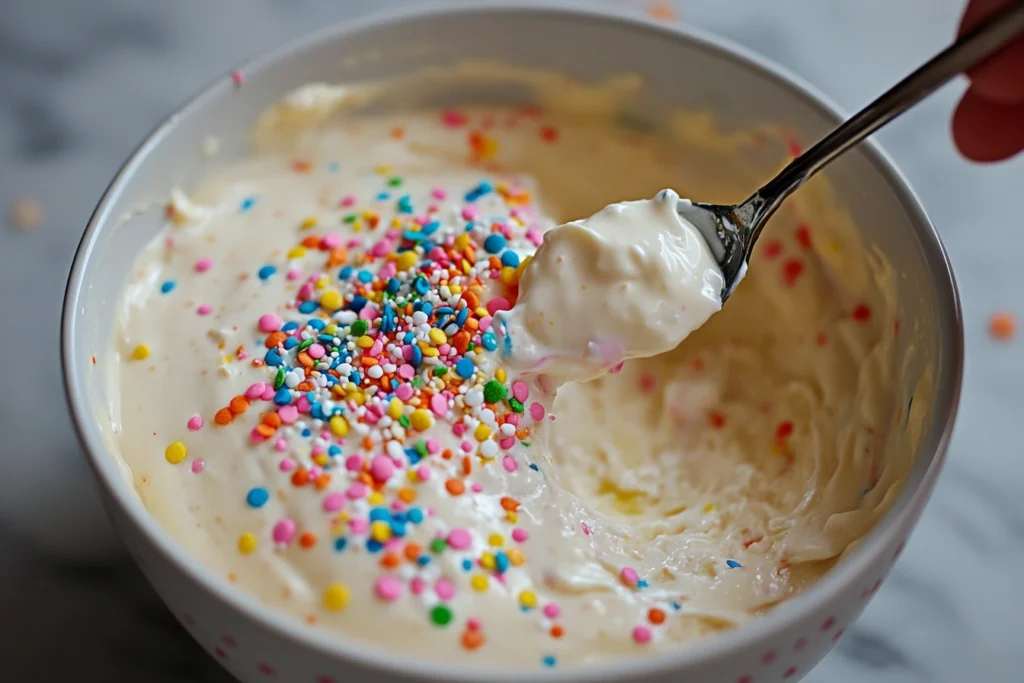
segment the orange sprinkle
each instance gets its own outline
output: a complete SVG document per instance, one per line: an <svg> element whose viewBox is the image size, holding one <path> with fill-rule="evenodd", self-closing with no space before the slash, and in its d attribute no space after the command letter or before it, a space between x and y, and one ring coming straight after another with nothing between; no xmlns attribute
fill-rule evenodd
<svg viewBox="0 0 1024 683"><path fill-rule="evenodd" d="M276 428L264 423L260 423L262 424L257 425L255 429L257 433L261 436L265 438L270 438L276 432Z"/></svg>
<svg viewBox="0 0 1024 683"><path fill-rule="evenodd" d="M500 503L503 509L507 511L516 511L519 506L519 502L512 498L507 496L500 499Z"/></svg>
<svg viewBox="0 0 1024 683"><path fill-rule="evenodd" d="M405 486L404 488L400 489L397 495L398 495L399 499L406 503L411 503L416 499L416 494L414 490Z"/></svg>
<svg viewBox="0 0 1024 683"><path fill-rule="evenodd" d="M331 481L331 475L326 473L321 473L315 480L315 488L319 490L323 490L327 488Z"/></svg>
<svg viewBox="0 0 1024 683"><path fill-rule="evenodd" d="M480 631L472 630L467 630L462 635L461 642L464 647L469 650L474 650L481 646L484 642L484 636Z"/></svg>
<svg viewBox="0 0 1024 683"><path fill-rule="evenodd" d="M1011 341L1015 335L1015 319L1009 312L997 312L992 315L989 320L989 332L990 336L999 341Z"/></svg>
<svg viewBox="0 0 1024 683"><path fill-rule="evenodd" d="M361 364L368 366L374 366L379 364L378 359L368 356L361 356Z"/></svg>
<svg viewBox="0 0 1024 683"><path fill-rule="evenodd" d="M455 347L459 354L465 354L471 339L469 332L462 330L456 333L453 339L453 346Z"/></svg>
<svg viewBox="0 0 1024 683"><path fill-rule="evenodd" d="M550 635L554 638L560 638L564 633L564 629L559 625L553 625L550 630Z"/></svg>
<svg viewBox="0 0 1024 683"><path fill-rule="evenodd" d="M296 391L303 392L313 391L315 388L313 384L304 380L295 387Z"/></svg>
<svg viewBox="0 0 1024 683"><path fill-rule="evenodd" d="M476 310L479 306L479 299L476 294L468 290L464 291L461 297L466 303L468 308L472 311Z"/></svg>
<svg viewBox="0 0 1024 683"><path fill-rule="evenodd" d="M468 455L463 457L462 462L462 468L464 476L469 476L472 471L472 461Z"/></svg>
<svg viewBox="0 0 1024 683"><path fill-rule="evenodd" d="M301 245L307 248L315 248L318 246L320 239L315 235L308 235L301 241Z"/></svg>
<svg viewBox="0 0 1024 683"><path fill-rule="evenodd" d="M292 484L296 486L302 486L308 483L308 471L304 468L300 468L295 471L292 476L291 479Z"/></svg>
<svg viewBox="0 0 1024 683"><path fill-rule="evenodd" d="M398 567L401 563L401 558L396 552L386 552L380 562L381 565L388 568L393 568Z"/></svg>
<svg viewBox="0 0 1024 683"><path fill-rule="evenodd" d="M661 624L665 621L666 616L664 611L658 608L651 608L648 613L648 619L651 623L656 625Z"/></svg>
<svg viewBox="0 0 1024 683"><path fill-rule="evenodd" d="M307 172L312 168L310 162L301 160L299 161L295 161L292 166L293 170L300 173Z"/></svg>
<svg viewBox="0 0 1024 683"><path fill-rule="evenodd" d="M665 0L657 0L649 5L648 11L649 15L654 19L665 22L670 22L675 21L678 17L675 7L669 2Z"/></svg>
<svg viewBox="0 0 1024 683"><path fill-rule="evenodd" d="M373 443L372 438L368 435L363 437L362 445L365 451L366 450L368 451L373 449Z"/></svg>
<svg viewBox="0 0 1024 683"><path fill-rule="evenodd" d="M330 267L341 265L348 259L348 251L343 247L337 247L332 249L328 259L327 266Z"/></svg>
<svg viewBox="0 0 1024 683"><path fill-rule="evenodd" d="M403 139L405 135L405 131L404 127L400 126L396 126L392 128L390 135L394 139L399 140Z"/></svg>
<svg viewBox="0 0 1024 683"><path fill-rule="evenodd" d="M422 548L417 544L409 541L404 548L404 555L407 560L411 562L416 562L422 553Z"/></svg>
<svg viewBox="0 0 1024 683"><path fill-rule="evenodd" d="M445 449L442 453L442 458L446 460L450 460L453 456L453 453L451 449Z"/></svg>
<svg viewBox="0 0 1024 683"><path fill-rule="evenodd" d="M265 341L265 346L268 350L274 348L283 342L288 337L284 332L276 331L268 335Z"/></svg>
<svg viewBox="0 0 1024 683"><path fill-rule="evenodd" d="M307 531L302 533L299 538L299 543L301 547L308 549L313 547L316 545L317 539L316 535L312 532Z"/></svg>
<svg viewBox="0 0 1024 683"><path fill-rule="evenodd" d="M262 423L267 425L276 429L282 424L280 416L275 412L268 412L263 415L262 419Z"/></svg>
<svg viewBox="0 0 1024 683"><path fill-rule="evenodd" d="M711 426L717 429L723 427L727 418L721 412L714 410L711 411L709 411L708 415Z"/></svg>
<svg viewBox="0 0 1024 683"><path fill-rule="evenodd" d="M215 414L214 420L215 424L223 426L230 424L233 420L234 415L228 407L219 409Z"/></svg>
<svg viewBox="0 0 1024 683"><path fill-rule="evenodd" d="M445 489L453 496L458 496L465 492L465 485L460 479L450 478L445 483Z"/></svg>
<svg viewBox="0 0 1024 683"><path fill-rule="evenodd" d="M306 351L302 351L297 354L297 359L300 364L305 367L312 367L314 364L312 357L310 357Z"/></svg>
<svg viewBox="0 0 1024 683"><path fill-rule="evenodd" d="M249 408L250 404L248 400L245 396L239 395L231 399L228 406L233 415L239 415L245 412Z"/></svg>
<svg viewBox="0 0 1024 683"><path fill-rule="evenodd" d="M776 438L783 439L789 436L793 433L794 427L793 423L787 420L779 423L776 429Z"/></svg>

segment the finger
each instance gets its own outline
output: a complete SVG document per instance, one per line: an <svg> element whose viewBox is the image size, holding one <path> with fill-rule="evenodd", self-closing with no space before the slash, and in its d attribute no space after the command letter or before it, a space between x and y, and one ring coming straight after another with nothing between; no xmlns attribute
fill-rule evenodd
<svg viewBox="0 0 1024 683"><path fill-rule="evenodd" d="M1009 103L1024 102L1024 34L1011 41L1005 46L978 65L968 70L968 75L977 94L995 102ZM1003 7L1009 5L1009 0L972 0L962 18L958 35L962 36Z"/></svg>
<svg viewBox="0 0 1024 683"><path fill-rule="evenodd" d="M1024 102L1009 104L994 102L979 95L972 86L965 94L958 105L953 117L953 136L959 150L967 159L978 162L989 162L1002 160L1013 156L1024 149Z"/></svg>

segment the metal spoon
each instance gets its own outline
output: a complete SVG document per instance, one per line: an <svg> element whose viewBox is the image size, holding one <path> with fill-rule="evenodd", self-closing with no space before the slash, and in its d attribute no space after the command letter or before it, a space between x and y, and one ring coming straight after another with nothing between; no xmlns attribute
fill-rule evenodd
<svg viewBox="0 0 1024 683"><path fill-rule="evenodd" d="M909 75L786 166L781 172L739 205L717 205L679 201L678 213L700 231L707 241L724 275L723 302L728 298L745 273L754 245L767 221L789 195L836 158L929 95L949 80L992 54L1024 29L1024 0L1017 0L997 13Z"/></svg>

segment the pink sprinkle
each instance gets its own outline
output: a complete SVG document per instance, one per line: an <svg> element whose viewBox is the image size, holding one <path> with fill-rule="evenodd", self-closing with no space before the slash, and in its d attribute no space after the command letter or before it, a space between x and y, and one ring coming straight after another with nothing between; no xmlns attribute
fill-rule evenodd
<svg viewBox="0 0 1024 683"><path fill-rule="evenodd" d="M300 278L302 274L301 270L295 268L289 269L286 273L286 280L290 281L294 281Z"/></svg>
<svg viewBox="0 0 1024 683"><path fill-rule="evenodd" d="M559 606L555 603L547 603L543 608L543 613L546 617L550 619L554 619L561 615L561 610Z"/></svg>
<svg viewBox="0 0 1024 683"><path fill-rule="evenodd" d="M505 455L502 461L503 466L506 471L510 473L517 471L517 464L515 460L510 455Z"/></svg>
<svg viewBox="0 0 1024 683"><path fill-rule="evenodd" d="M356 482L351 484L346 491L346 495L349 499L356 500L364 498L366 494L366 487L364 483Z"/></svg>
<svg viewBox="0 0 1024 683"><path fill-rule="evenodd" d="M430 400L430 408L437 416L444 416L448 409L448 402L441 394L434 394Z"/></svg>
<svg viewBox="0 0 1024 683"><path fill-rule="evenodd" d="M447 193L444 189L440 188L436 188L431 191L431 197L437 200L443 200L447 197Z"/></svg>
<svg viewBox="0 0 1024 683"><path fill-rule="evenodd" d="M646 627L642 626L638 626L633 629L632 636L634 641L640 644L644 644L650 642L652 635L651 631Z"/></svg>
<svg viewBox="0 0 1024 683"><path fill-rule="evenodd" d="M535 402L530 405L530 414L532 418L536 421L541 421L544 417L546 412L544 406L537 402Z"/></svg>
<svg viewBox="0 0 1024 683"><path fill-rule="evenodd" d="M359 317L362 319L372 323L372 321L378 317L380 312L376 307L371 305L366 305L360 312Z"/></svg>
<svg viewBox="0 0 1024 683"><path fill-rule="evenodd" d="M450 127L459 127L465 125L467 121L467 117L463 112L456 110L447 110L442 113L441 118L443 125Z"/></svg>
<svg viewBox="0 0 1024 683"><path fill-rule="evenodd" d="M356 534L362 534L369 531L369 523L367 519L363 518L356 519L352 519L349 523L351 531Z"/></svg>
<svg viewBox="0 0 1024 683"><path fill-rule="evenodd" d="M311 405L305 395L301 395L294 405L299 412L303 414L308 414L311 410Z"/></svg>
<svg viewBox="0 0 1024 683"><path fill-rule="evenodd" d="M489 330L492 325L493 321L492 317L488 315L481 318L479 322L479 329L481 332L485 332Z"/></svg>
<svg viewBox="0 0 1024 683"><path fill-rule="evenodd" d="M399 378L400 377L407 380L411 380L415 375L415 369L412 365L408 364L402 364L398 369ZM410 398L412 393L410 387ZM402 386L408 386L407 384Z"/></svg>
<svg viewBox="0 0 1024 683"><path fill-rule="evenodd" d="M339 493L331 493L324 498L323 505L323 509L328 512L334 512L341 509L344 504L344 496Z"/></svg>
<svg viewBox="0 0 1024 683"><path fill-rule="evenodd" d="M191 471L196 474L202 472L205 466L205 462L201 459L196 459L191 465Z"/></svg>
<svg viewBox="0 0 1024 683"><path fill-rule="evenodd" d="M205 316L211 313L212 309L210 306L203 304L205 305L200 305L197 309L197 313L201 316Z"/></svg>
<svg viewBox="0 0 1024 683"><path fill-rule="evenodd" d="M288 443L286 439L282 437L277 440L274 445L274 449L278 452L285 452L288 448Z"/></svg>
<svg viewBox="0 0 1024 683"><path fill-rule="evenodd" d="M388 456L382 455L376 455L371 462L370 472L375 481L380 482L386 482L393 474L395 470L395 466L393 462Z"/></svg>
<svg viewBox="0 0 1024 683"><path fill-rule="evenodd" d="M472 543L472 538L470 533L467 529L459 527L452 530L447 537L447 542L450 547L456 550L464 550L469 548Z"/></svg>
<svg viewBox="0 0 1024 683"><path fill-rule="evenodd" d="M589 526L584 522L581 522L581 527L584 534L584 535L589 536L591 533Z"/></svg>
<svg viewBox="0 0 1024 683"><path fill-rule="evenodd" d="M389 576L383 576L377 579L375 586L375 593L380 599L391 602L397 599L401 594L401 582L396 578Z"/></svg>
<svg viewBox="0 0 1024 683"><path fill-rule="evenodd" d="M470 205L466 205L461 211L461 215L464 220L469 221L473 221L477 216L477 212L476 207Z"/></svg>
<svg viewBox="0 0 1024 683"><path fill-rule="evenodd" d="M418 478L422 481L426 481L430 479L431 475L429 468L425 466L420 466L416 471Z"/></svg>
<svg viewBox="0 0 1024 683"><path fill-rule="evenodd" d="M525 382L519 381L512 382L512 391L513 397L521 403L526 401L529 395L529 389Z"/></svg>
<svg viewBox="0 0 1024 683"><path fill-rule="evenodd" d="M265 401L269 401L273 399L275 392L273 386L269 384L265 384L263 392L260 398Z"/></svg>
<svg viewBox="0 0 1024 683"><path fill-rule="evenodd" d="M434 590L440 600L445 601L451 600L455 594L455 589L453 584L448 578L439 578L434 585Z"/></svg>
<svg viewBox="0 0 1024 683"><path fill-rule="evenodd" d="M475 493L483 493L484 489L483 485L478 482L471 484L471 491Z"/></svg>
<svg viewBox="0 0 1024 683"><path fill-rule="evenodd" d="M320 242L320 248L325 249L333 249L342 246L342 237L336 233L328 233L327 235L323 236Z"/></svg>
<svg viewBox="0 0 1024 683"><path fill-rule="evenodd" d="M383 349L383 342L379 337L373 344L370 348L367 353L372 357L378 357L382 353Z"/></svg>
<svg viewBox="0 0 1024 683"><path fill-rule="evenodd" d="M356 201L356 197L352 195L347 195L341 199L340 204L341 207L350 207L354 205Z"/></svg>
<svg viewBox="0 0 1024 683"><path fill-rule="evenodd" d="M313 292L313 287L312 283L307 283L301 286L298 292L298 298L302 300L308 300L312 298Z"/></svg>
<svg viewBox="0 0 1024 683"><path fill-rule="evenodd" d="M245 394L246 398L253 400L261 398L266 388L265 384L261 382L257 382L252 384L246 389Z"/></svg>
<svg viewBox="0 0 1024 683"><path fill-rule="evenodd" d="M468 619L466 625L468 630L479 630L482 626L481 621L477 618L473 617Z"/></svg>
<svg viewBox="0 0 1024 683"><path fill-rule="evenodd" d="M520 528L514 528L511 535L516 542L525 542L528 538L528 533L524 529Z"/></svg>
<svg viewBox="0 0 1024 683"><path fill-rule="evenodd" d="M624 362L619 362L611 367L608 372L611 374L616 374L620 372L624 366Z"/></svg>
<svg viewBox="0 0 1024 683"><path fill-rule="evenodd" d="M620 579L627 585L635 587L639 581L639 576L635 569L628 567L624 567L620 572Z"/></svg>
<svg viewBox="0 0 1024 683"><path fill-rule="evenodd" d="M447 356L450 352L452 348L450 344L445 343L437 348L442 357Z"/></svg>
<svg viewBox="0 0 1024 683"><path fill-rule="evenodd" d="M281 406L278 410L278 414L283 424L293 424L298 418L299 413L298 408L294 405L289 405L285 406Z"/></svg>
<svg viewBox="0 0 1024 683"><path fill-rule="evenodd" d="M212 267L213 263L212 259L205 257L200 259L195 263L194 267L195 271L199 273L203 273L207 271Z"/></svg>
<svg viewBox="0 0 1024 683"><path fill-rule="evenodd" d="M380 240L370 250L371 255L378 257L384 257L392 250L393 246L389 240Z"/></svg>
<svg viewBox="0 0 1024 683"><path fill-rule="evenodd" d="M287 472L291 471L295 468L296 464L294 460L289 457L285 457L280 461L279 466L279 470L283 472Z"/></svg>
<svg viewBox="0 0 1024 683"><path fill-rule="evenodd" d="M499 440L499 447L504 450L511 449L515 444L515 436L509 436L503 438Z"/></svg>
<svg viewBox="0 0 1024 683"><path fill-rule="evenodd" d="M538 247L542 244L543 240L543 235L540 231L535 228L530 228L525 234L526 239L530 241L533 245Z"/></svg>
<svg viewBox="0 0 1024 683"><path fill-rule="evenodd" d="M187 422L187 428L191 431L196 431L202 428L204 424L204 419L199 415L197 414L190 417Z"/></svg>
<svg viewBox="0 0 1024 683"><path fill-rule="evenodd" d="M468 428L464 423L460 422L452 426L452 432L456 437L460 437L465 434Z"/></svg>
<svg viewBox="0 0 1024 683"><path fill-rule="evenodd" d="M415 595L420 595L424 590L426 586L426 582L420 577L414 577L410 583L410 588L411 592Z"/></svg>
<svg viewBox="0 0 1024 683"><path fill-rule="evenodd" d="M441 446L438 440L434 438L429 438L426 442L426 446L428 453L433 454L439 453L441 450Z"/></svg>
<svg viewBox="0 0 1024 683"><path fill-rule="evenodd" d="M245 77L240 71L236 70L231 70L231 76L232 80L235 86L239 86L243 85L245 81Z"/></svg>
<svg viewBox="0 0 1024 683"><path fill-rule="evenodd" d="M409 384L399 384L395 391L396 397L403 401L407 401L413 397L414 393L413 387ZM402 367L408 367L407 365Z"/></svg>
<svg viewBox="0 0 1024 683"><path fill-rule="evenodd" d="M656 381L656 378L651 374L645 374L641 376L639 384L641 389L644 393L648 393L654 389Z"/></svg>
<svg viewBox="0 0 1024 683"><path fill-rule="evenodd" d="M307 348L306 351L310 357L316 360L321 358L325 355L326 351L325 347L318 343L314 343Z"/></svg>
<svg viewBox="0 0 1024 683"><path fill-rule="evenodd" d="M518 427L519 423L519 415L513 413L509 413L505 419L506 423L510 424L514 426Z"/></svg>
<svg viewBox="0 0 1024 683"><path fill-rule="evenodd" d="M296 524L291 518L286 518L277 522L273 528L272 537L275 543L286 545L290 544L296 533Z"/></svg>
<svg viewBox="0 0 1024 683"><path fill-rule="evenodd" d="M345 469L351 472L359 472L362 468L363 460L361 456L357 455L349 455L345 461Z"/></svg>
<svg viewBox="0 0 1024 683"><path fill-rule="evenodd" d="M461 450L466 453L472 453L475 447L472 442L467 440L463 440L460 444Z"/></svg>
<svg viewBox="0 0 1024 683"><path fill-rule="evenodd" d="M495 297L486 303L486 308L489 314L492 316L499 311L508 310L512 307L507 299L503 297Z"/></svg>

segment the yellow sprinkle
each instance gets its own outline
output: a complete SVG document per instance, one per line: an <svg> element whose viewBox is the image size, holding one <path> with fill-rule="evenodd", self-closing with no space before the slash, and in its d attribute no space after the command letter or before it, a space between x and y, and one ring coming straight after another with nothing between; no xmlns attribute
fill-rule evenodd
<svg viewBox="0 0 1024 683"><path fill-rule="evenodd" d="M132 357L136 360L143 360L147 358L150 354L150 350L148 346L144 344L140 344L135 347L132 353Z"/></svg>
<svg viewBox="0 0 1024 683"><path fill-rule="evenodd" d="M483 442L490 438L492 432L490 428L484 423L479 423L474 432L474 436L478 442Z"/></svg>
<svg viewBox="0 0 1024 683"><path fill-rule="evenodd" d="M715 509L715 505L713 503L709 503L704 506L703 512L707 513L711 512Z"/></svg>
<svg viewBox="0 0 1024 683"><path fill-rule="evenodd" d="M502 283L510 287L514 283L516 275L516 269L510 266L506 266L501 269L499 278Z"/></svg>
<svg viewBox="0 0 1024 683"><path fill-rule="evenodd" d="M393 228L398 228L402 227L403 223L402 220L397 217L396 217L391 220L390 225Z"/></svg>
<svg viewBox="0 0 1024 683"><path fill-rule="evenodd" d="M325 453L320 453L312 457L315 464L324 467L330 464L330 460L329 456Z"/></svg>
<svg viewBox="0 0 1024 683"><path fill-rule="evenodd" d="M339 415L333 415L329 421L329 427L332 433L336 436L345 437L349 432L349 424L343 416Z"/></svg>
<svg viewBox="0 0 1024 683"><path fill-rule="evenodd" d="M521 550L517 548L509 548L506 553L512 566L520 566L525 562L525 558Z"/></svg>
<svg viewBox="0 0 1024 683"><path fill-rule="evenodd" d="M481 592L487 590L489 583L489 581L487 577L483 575L474 575L471 580L471 586L476 590Z"/></svg>
<svg viewBox="0 0 1024 683"><path fill-rule="evenodd" d="M306 254L306 248L302 246L297 246L290 249L287 253L287 259L298 259L304 257Z"/></svg>
<svg viewBox="0 0 1024 683"><path fill-rule="evenodd" d="M187 448L182 442L172 442L165 450L165 457L168 462L172 464L178 464L185 460L187 455Z"/></svg>
<svg viewBox="0 0 1024 683"><path fill-rule="evenodd" d="M365 393L361 391L353 391L349 398L353 401L358 405L364 405L367 399Z"/></svg>
<svg viewBox="0 0 1024 683"><path fill-rule="evenodd" d="M340 384L335 384L331 389L332 393L339 397L345 397L346 391L344 387Z"/></svg>
<svg viewBox="0 0 1024 683"><path fill-rule="evenodd" d="M484 160L488 160L493 158L497 155L498 149L498 143L496 139L486 136L481 136L479 149L478 150L479 157Z"/></svg>
<svg viewBox="0 0 1024 683"><path fill-rule="evenodd" d="M359 337L356 341L357 346L361 348L367 349L372 347L374 343L374 339L372 337L365 335Z"/></svg>
<svg viewBox="0 0 1024 683"><path fill-rule="evenodd" d="M381 505L384 501L384 497L382 493L378 491L374 491L368 496L367 501L372 505Z"/></svg>
<svg viewBox="0 0 1024 683"><path fill-rule="evenodd" d="M480 306L475 310L475 314L479 317L485 317L490 315L486 308L487 307Z"/></svg>
<svg viewBox="0 0 1024 683"><path fill-rule="evenodd" d="M412 268L417 264L417 256L415 252L411 250L400 253L398 256L396 265L399 272L403 272Z"/></svg>
<svg viewBox="0 0 1024 683"><path fill-rule="evenodd" d="M426 349L423 349L423 355L427 357L435 357L439 356L439 351L437 348L428 346Z"/></svg>
<svg viewBox="0 0 1024 683"><path fill-rule="evenodd" d="M510 523L515 524L518 519L518 514L514 511L506 511L506 518Z"/></svg>
<svg viewBox="0 0 1024 683"><path fill-rule="evenodd" d="M299 225L299 230L307 230L314 227L318 224L318 219L315 217L306 217Z"/></svg>
<svg viewBox="0 0 1024 683"><path fill-rule="evenodd" d="M446 343L448 339L444 331L439 328L434 327L429 330L428 337L435 345L439 346Z"/></svg>
<svg viewBox="0 0 1024 683"><path fill-rule="evenodd" d="M417 431L423 432L429 429L433 423L433 419L430 413L424 409L415 409L410 416L411 426Z"/></svg>
<svg viewBox="0 0 1024 683"><path fill-rule="evenodd" d="M339 611L345 608L349 600L350 594L346 586L339 583L335 583L328 586L323 595L323 603L325 608L330 611Z"/></svg>
<svg viewBox="0 0 1024 683"><path fill-rule="evenodd" d="M532 608L537 605L537 597L532 591L524 590L519 595L519 603L525 607Z"/></svg>
<svg viewBox="0 0 1024 683"><path fill-rule="evenodd" d="M255 535L249 532L245 532L239 537L237 545L239 552L244 555L248 555L255 549L257 542Z"/></svg>
<svg viewBox="0 0 1024 683"><path fill-rule="evenodd" d="M502 368L498 368L495 373L495 379L501 383L505 383L507 378L505 370Z"/></svg>
<svg viewBox="0 0 1024 683"><path fill-rule="evenodd" d="M408 469L406 472L407 477L409 481L415 483L419 481L419 476L416 470L412 469Z"/></svg>
<svg viewBox="0 0 1024 683"><path fill-rule="evenodd" d="M322 332L327 335L334 335L337 331L337 325L334 323L330 323L324 328Z"/></svg>
<svg viewBox="0 0 1024 683"><path fill-rule="evenodd" d="M470 263L465 259L461 259L461 267L464 273L468 274L471 269Z"/></svg>
<svg viewBox="0 0 1024 683"><path fill-rule="evenodd" d="M488 543L492 546L496 547L500 547L503 545L504 541L503 537L499 534L490 534L488 538Z"/></svg>
<svg viewBox="0 0 1024 683"><path fill-rule="evenodd" d="M320 298L320 305L326 310L332 312L336 311L342 307L342 297L336 290L325 290Z"/></svg>
<svg viewBox="0 0 1024 683"><path fill-rule="evenodd" d="M390 167L386 165L380 165L375 168L375 172L382 175L390 173Z"/></svg>
<svg viewBox="0 0 1024 683"><path fill-rule="evenodd" d="M316 289L321 290L325 288L330 282L330 278L326 276L321 276L315 281L314 285Z"/></svg>
<svg viewBox="0 0 1024 683"><path fill-rule="evenodd" d="M465 249L469 246L470 240L470 236L466 233L461 233L455 238L453 246L457 251L461 251Z"/></svg>
<svg viewBox="0 0 1024 683"><path fill-rule="evenodd" d="M450 284L449 289L452 294L462 294L462 285Z"/></svg>
<svg viewBox="0 0 1024 683"><path fill-rule="evenodd" d="M486 552L481 555L480 561L480 565L484 568L489 570L493 570L496 565L496 560L494 554L489 552Z"/></svg>
<svg viewBox="0 0 1024 683"><path fill-rule="evenodd" d="M393 534L389 522L378 520L371 523L370 535L372 539L382 543L390 539Z"/></svg>
<svg viewBox="0 0 1024 683"><path fill-rule="evenodd" d="M396 397L391 399L388 408L388 415L393 419L397 420L402 416L404 407L402 400Z"/></svg>

